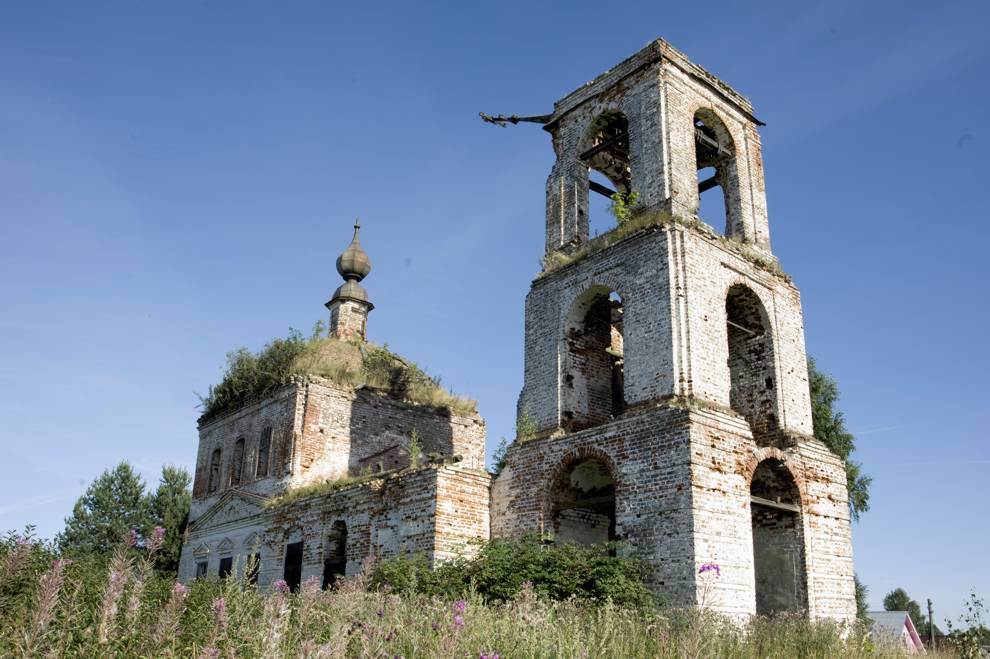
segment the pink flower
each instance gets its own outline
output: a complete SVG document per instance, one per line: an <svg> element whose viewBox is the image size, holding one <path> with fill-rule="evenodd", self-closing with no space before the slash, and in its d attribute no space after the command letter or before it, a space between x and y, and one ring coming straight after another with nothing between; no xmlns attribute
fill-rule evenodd
<svg viewBox="0 0 990 659"><path fill-rule="evenodd" d="M463 600L459 600L454 603L453 607L455 612L455 613L462 614L466 612L467 602Z"/></svg>
<svg viewBox="0 0 990 659"><path fill-rule="evenodd" d="M222 629L226 628L227 620L226 603L224 598L220 597L213 601L213 610L216 623L219 628Z"/></svg>
<svg viewBox="0 0 990 659"><path fill-rule="evenodd" d="M185 585L180 582L176 582L172 588L172 592L174 596L181 599L186 597L188 593L189 589Z"/></svg>
<svg viewBox="0 0 990 659"><path fill-rule="evenodd" d="M159 550L163 543L166 532L164 528L160 526L155 526L151 536L146 542L146 547L149 553L153 554Z"/></svg>
<svg viewBox="0 0 990 659"><path fill-rule="evenodd" d="M464 619L462 615L458 614L459 615L455 615L453 620L455 627L459 628L463 627L465 623Z"/></svg>
<svg viewBox="0 0 990 659"><path fill-rule="evenodd" d="M277 579L273 584L273 589L277 591L283 593L289 593L290 589L287 583L284 579Z"/></svg>

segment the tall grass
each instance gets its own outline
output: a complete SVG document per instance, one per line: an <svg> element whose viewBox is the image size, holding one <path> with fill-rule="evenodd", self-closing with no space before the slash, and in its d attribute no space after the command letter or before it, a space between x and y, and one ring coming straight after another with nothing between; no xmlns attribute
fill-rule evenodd
<svg viewBox="0 0 990 659"><path fill-rule="evenodd" d="M277 582L269 595L240 579L202 579L186 587L166 576L143 570L148 552L124 547L112 561L78 560L70 563L54 558L49 547L33 542L19 544L9 540L0 544L0 656L105 657L491 657L678 657L774 658L815 657L902 657L899 648L876 644L862 628L808 620L801 616L757 618L743 626L703 610L641 610L620 608L609 602L593 605L579 600L553 601L540 599L532 587L524 587L516 597L501 603L488 602L475 592L455 601L422 595L401 595L371 588L364 574L342 581L332 590L322 591L312 578L295 593L288 593L284 583Z"/></svg>

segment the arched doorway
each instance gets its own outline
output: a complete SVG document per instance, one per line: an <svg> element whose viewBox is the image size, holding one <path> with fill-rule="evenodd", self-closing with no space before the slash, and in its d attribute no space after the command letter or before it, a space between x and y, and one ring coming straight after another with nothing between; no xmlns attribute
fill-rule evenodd
<svg viewBox="0 0 990 659"><path fill-rule="evenodd" d="M557 541L585 545L597 545L616 539L615 522L616 517L615 482L609 467L601 459L590 457L574 461L564 470L554 488L551 515L552 530Z"/></svg>
<svg viewBox="0 0 990 659"><path fill-rule="evenodd" d="M807 610L807 583L800 493L792 475L784 463L776 459L767 459L760 463L754 472L751 484L751 503L756 609L757 614L766 615L783 612L794 612Z"/></svg>

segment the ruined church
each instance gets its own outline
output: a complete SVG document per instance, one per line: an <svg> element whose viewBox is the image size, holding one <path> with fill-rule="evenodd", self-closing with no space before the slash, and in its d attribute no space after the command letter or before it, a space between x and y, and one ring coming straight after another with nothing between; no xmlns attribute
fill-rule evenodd
<svg viewBox="0 0 990 659"><path fill-rule="evenodd" d="M610 540L653 565L652 587L671 605L694 606L705 592L707 606L732 616L804 610L813 618L853 619L855 611L850 520L844 463L814 438L800 295L771 252L758 121L748 100L661 39L554 103L553 113L537 117L486 117L495 122L535 121L550 134L556 159L546 184L546 256L525 300L524 379L517 409L519 430L496 477L485 470L485 423L469 408L418 401L403 390L311 373L294 376L273 391L201 420L192 505L180 566L181 580L248 570L262 589L282 578L293 588L313 576L329 587L338 576L356 573L367 556L383 558L419 553L435 564L470 549L470 540L538 532L550 541L595 544ZM341 354L366 363L371 352L365 339L372 303L362 283L372 267L355 227L353 240L336 262L344 281L331 297L328 345L346 346ZM598 236L589 236L590 193L620 199L619 224ZM698 214L702 195L724 208L724 226ZM710 561L722 568L716 580L698 568Z"/></svg>

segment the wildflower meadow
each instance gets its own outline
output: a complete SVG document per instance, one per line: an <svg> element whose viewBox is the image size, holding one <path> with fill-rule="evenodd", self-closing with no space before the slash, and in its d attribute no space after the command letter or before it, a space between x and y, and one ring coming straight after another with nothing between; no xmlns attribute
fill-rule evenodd
<svg viewBox="0 0 990 659"><path fill-rule="evenodd" d="M865 626L809 621L803 616L758 617L745 624L726 619L704 609L677 610L656 606L622 606L607 598L570 597L563 600L545 596L546 589L524 580L514 595L494 598L468 586L458 598L408 590L400 593L374 576L376 567L368 560L362 573L322 590L317 579L306 580L294 594L282 580L263 592L243 578L201 579L186 585L152 568L155 554L164 539L158 528L139 545L136 535L129 536L109 559L91 556L74 559L59 557L48 543L10 534L0 545L0 657L390 657L469 657L479 659L503 659L513 657L623 658L632 657L751 657L755 658L832 657L901 657L899 648L874 641ZM713 563L700 566L703 579L719 579L721 569Z"/></svg>

